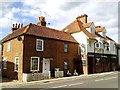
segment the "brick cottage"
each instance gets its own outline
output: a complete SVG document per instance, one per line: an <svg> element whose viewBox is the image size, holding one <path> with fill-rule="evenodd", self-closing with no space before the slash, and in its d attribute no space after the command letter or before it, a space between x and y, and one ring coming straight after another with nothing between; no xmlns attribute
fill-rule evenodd
<svg viewBox="0 0 120 90"><path fill-rule="evenodd" d="M67 70L69 70L72 74L76 68L76 70L77 70L80 75L82 73L82 69L80 56L80 52L78 52L79 46L79 45L77 42L70 34L60 31L46 27L46 23L45 18L41 16L37 24L33 24L31 23L23 27L23 25L21 25L13 24L12 33L8 35L4 38L1 40L2 44L2 56L3 64L2 75L9 78L17 79L22 81L25 76L25 74L38 73L42 73L43 77L45 74L46 73L48 73L48 76L53 77L55 77L55 69L56 69L62 72L61 74L63 74L60 76L66 76Z"/></svg>

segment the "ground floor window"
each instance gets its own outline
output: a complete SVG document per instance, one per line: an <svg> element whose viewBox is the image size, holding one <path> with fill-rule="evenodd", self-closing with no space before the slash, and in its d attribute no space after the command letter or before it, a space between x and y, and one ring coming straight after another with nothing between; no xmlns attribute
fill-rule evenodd
<svg viewBox="0 0 120 90"><path fill-rule="evenodd" d="M31 71L39 71L39 57L31 57Z"/></svg>
<svg viewBox="0 0 120 90"><path fill-rule="evenodd" d="M7 69L7 59L4 59L3 62L3 69Z"/></svg>
<svg viewBox="0 0 120 90"><path fill-rule="evenodd" d="M14 71L17 72L18 72L19 61L19 57L15 57L14 64Z"/></svg>
<svg viewBox="0 0 120 90"><path fill-rule="evenodd" d="M67 70L68 68L68 60L64 60L64 69Z"/></svg>

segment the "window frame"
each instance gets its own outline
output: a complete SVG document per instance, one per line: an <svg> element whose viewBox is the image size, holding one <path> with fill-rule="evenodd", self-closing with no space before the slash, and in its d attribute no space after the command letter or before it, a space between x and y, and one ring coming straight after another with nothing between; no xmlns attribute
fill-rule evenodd
<svg viewBox="0 0 120 90"><path fill-rule="evenodd" d="M68 70L68 65L68 60L64 60L64 65L64 70ZM65 62L67 62L67 64L65 67L65 65ZM67 68L65 68L66 67L67 66Z"/></svg>
<svg viewBox="0 0 120 90"><path fill-rule="evenodd" d="M14 72L18 72L19 68L19 57L15 57L14 62ZM18 59L18 70L16 70L16 64L17 66L16 62L16 59Z"/></svg>
<svg viewBox="0 0 120 90"><path fill-rule="evenodd" d="M109 42L106 46L106 50L109 51L110 51L110 49Z"/></svg>
<svg viewBox="0 0 120 90"><path fill-rule="evenodd" d="M35 71L39 71L40 61L40 57L31 57L30 70L31 72ZM33 58L37 58L38 60L38 65L37 70L32 70L32 60Z"/></svg>
<svg viewBox="0 0 120 90"><path fill-rule="evenodd" d="M3 61L3 69L7 69L7 58L4 58ZM6 67L4 67L4 63L6 63Z"/></svg>
<svg viewBox="0 0 120 90"><path fill-rule="evenodd" d="M8 42L7 45L7 50L5 51L9 52L10 50L10 42Z"/></svg>
<svg viewBox="0 0 120 90"><path fill-rule="evenodd" d="M44 40L40 39L36 39L36 51L44 51ZM40 49L42 50L38 49L38 41L41 41L42 43L42 49Z"/></svg>
<svg viewBox="0 0 120 90"><path fill-rule="evenodd" d="M68 53L69 51L69 47L68 43L64 43L64 49L64 53ZM66 44L67 46L66 48L65 46ZM68 51L65 51L66 50Z"/></svg>

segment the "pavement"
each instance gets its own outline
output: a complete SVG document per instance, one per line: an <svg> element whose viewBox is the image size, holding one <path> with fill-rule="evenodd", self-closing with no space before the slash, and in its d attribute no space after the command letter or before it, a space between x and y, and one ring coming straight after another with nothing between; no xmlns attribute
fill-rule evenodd
<svg viewBox="0 0 120 90"><path fill-rule="evenodd" d="M5 78L2 79L2 82L0 82L0 87L4 87L3 88L8 86L12 86L25 85L25 84L29 85L37 83L42 83L49 82L62 80L73 79L81 78L92 77L98 77L102 75L107 75L115 73L119 72L118 71L114 71L112 72L108 72L100 73L85 75L74 76L68 77L57 78L49 79L41 80L37 81L25 82L20 81L16 80L13 80Z"/></svg>

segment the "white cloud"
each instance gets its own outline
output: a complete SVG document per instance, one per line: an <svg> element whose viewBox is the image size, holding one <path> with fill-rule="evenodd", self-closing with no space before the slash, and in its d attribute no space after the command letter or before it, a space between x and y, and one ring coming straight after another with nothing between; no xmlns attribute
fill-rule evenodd
<svg viewBox="0 0 120 90"><path fill-rule="evenodd" d="M24 17L25 16L30 16L34 18L34 19L41 15L45 16L47 21L51 23L50 27L58 29L63 29L66 25L70 23L74 20L75 20L77 16L83 14L87 14L88 16L88 21L92 21L96 24L94 25L100 25L105 26L108 31L109 29L108 34L111 36L113 36L110 32L114 34L114 35L118 34L113 32L115 30L117 30L118 11L118 7L116 2L118 2L118 0L114 0L114 3L113 0L85 0L87 1L81 0L28 0L23 0L20 2L23 2L23 7L19 8L17 8L13 6L12 7L11 9L8 8L9 4L4 6L4 16L15 19L19 20L21 18L15 18L14 15L15 13L19 13L20 15ZM11 22L11 21L7 19L4 17L2 17L0 21L0 23L7 23L7 26L9 26ZM31 20L26 20L28 19L24 18L23 17L22 22L26 22L27 21L31 22ZM3 24L1 25L5 27L5 25ZM42 12L42 13L40 12L41 10ZM113 37L112 37L113 39L115 38ZM5 13L7 12L8 14ZM11 0L13 1L15 0ZM45 14L46 13L48 14Z"/></svg>

